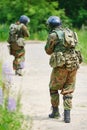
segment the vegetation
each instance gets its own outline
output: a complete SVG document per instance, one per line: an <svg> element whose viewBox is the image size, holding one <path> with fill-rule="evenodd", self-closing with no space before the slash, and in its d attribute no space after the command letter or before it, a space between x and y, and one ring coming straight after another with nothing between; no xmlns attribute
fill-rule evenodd
<svg viewBox="0 0 87 130"><path fill-rule="evenodd" d="M59 9L65 9L65 14L72 20L72 24L74 28L75 27L81 28L84 23L87 27L87 19L86 21L87 17L87 1L85 0L67 0L65 3L65 0L58 0L59 4Z"/></svg>
<svg viewBox="0 0 87 130"><path fill-rule="evenodd" d="M30 130L31 124L32 123L31 118L23 115L23 112L22 114L19 110L19 112L17 111L11 112L7 110L9 109L3 108L1 105L0 108L0 130L28 130L26 129Z"/></svg>
<svg viewBox="0 0 87 130"><path fill-rule="evenodd" d="M7 88L2 85L4 85L2 81L2 64L0 61L0 130L28 130L26 129L30 130L32 123L32 121L30 117L29 116L25 116L21 111L21 103L20 105L21 97L20 89L16 98L15 96L13 97L9 96L12 94L7 94L10 92L6 89L10 89L9 87ZM15 98L17 99L14 99Z"/></svg>
<svg viewBox="0 0 87 130"><path fill-rule="evenodd" d="M79 30L81 31L77 31L79 39L79 43L78 47L81 51L83 56L83 62L86 63L87 63L87 30Z"/></svg>
<svg viewBox="0 0 87 130"><path fill-rule="evenodd" d="M0 107L0 130L20 130L18 129L22 130L20 129L21 127L22 122L23 124L23 118L24 118L22 114L17 112L10 112L6 109L5 109L2 107Z"/></svg>
<svg viewBox="0 0 87 130"><path fill-rule="evenodd" d="M2 63L0 61L0 86L2 86Z"/></svg>

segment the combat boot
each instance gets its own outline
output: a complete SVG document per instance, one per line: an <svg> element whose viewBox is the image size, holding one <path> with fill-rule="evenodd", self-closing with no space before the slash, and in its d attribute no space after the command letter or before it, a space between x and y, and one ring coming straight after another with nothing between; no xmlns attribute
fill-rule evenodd
<svg viewBox="0 0 87 130"><path fill-rule="evenodd" d="M65 123L70 123L70 110L64 110L64 119Z"/></svg>
<svg viewBox="0 0 87 130"><path fill-rule="evenodd" d="M52 112L53 113L49 114L49 118L59 118L60 116L59 110L58 107L52 107Z"/></svg>

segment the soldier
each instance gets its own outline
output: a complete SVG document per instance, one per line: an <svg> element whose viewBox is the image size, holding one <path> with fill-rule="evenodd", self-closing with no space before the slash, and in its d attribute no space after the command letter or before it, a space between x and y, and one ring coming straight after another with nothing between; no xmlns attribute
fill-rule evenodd
<svg viewBox="0 0 87 130"><path fill-rule="evenodd" d="M8 42L9 44L10 54L14 56L13 65L13 69L15 70L15 74L21 76L23 75L22 70L24 68L25 54L25 47L24 49L25 43L24 38L27 37L29 37L29 32L27 26L27 24L30 22L30 18L25 15L21 15L23 16L20 16L19 21L14 24L11 24L10 27Z"/></svg>
<svg viewBox="0 0 87 130"><path fill-rule="evenodd" d="M66 123L70 123L70 111L72 107L72 94L74 91L75 87L76 77L77 69L79 68L79 64L78 62L79 60L76 53L75 52L75 47L71 47L67 48L64 44L64 32L62 27L61 26L61 21L59 17L55 16L50 16L47 20L47 25L49 29L49 34L47 40L47 42L45 46L45 50L48 55L51 55L50 63L53 68L50 79L49 88L50 96L51 98L52 112L53 113L49 114L49 118L56 118L60 117L59 108L59 90L61 90L61 94L63 95L63 99L64 113L64 122ZM72 61L68 61L71 59L73 59Z"/></svg>

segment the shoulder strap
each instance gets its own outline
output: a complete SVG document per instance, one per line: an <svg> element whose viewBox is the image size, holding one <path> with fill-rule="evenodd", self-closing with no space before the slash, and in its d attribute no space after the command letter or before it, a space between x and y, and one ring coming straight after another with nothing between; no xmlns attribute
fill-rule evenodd
<svg viewBox="0 0 87 130"><path fill-rule="evenodd" d="M58 38L58 43L62 45L64 45L64 32L61 30L53 30L53 32L55 32Z"/></svg>
<svg viewBox="0 0 87 130"><path fill-rule="evenodd" d="M53 30L53 33L54 31L57 35L60 41L61 40L64 38L64 32L61 30Z"/></svg>

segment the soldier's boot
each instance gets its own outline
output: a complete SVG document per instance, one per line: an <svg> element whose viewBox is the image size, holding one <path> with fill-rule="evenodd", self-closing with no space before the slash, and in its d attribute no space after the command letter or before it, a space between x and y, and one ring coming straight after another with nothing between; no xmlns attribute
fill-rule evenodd
<svg viewBox="0 0 87 130"><path fill-rule="evenodd" d="M65 123L70 123L70 110L64 110L64 119Z"/></svg>
<svg viewBox="0 0 87 130"><path fill-rule="evenodd" d="M49 114L49 118L59 118L60 116L59 110L58 107L52 107L52 112L53 113Z"/></svg>

